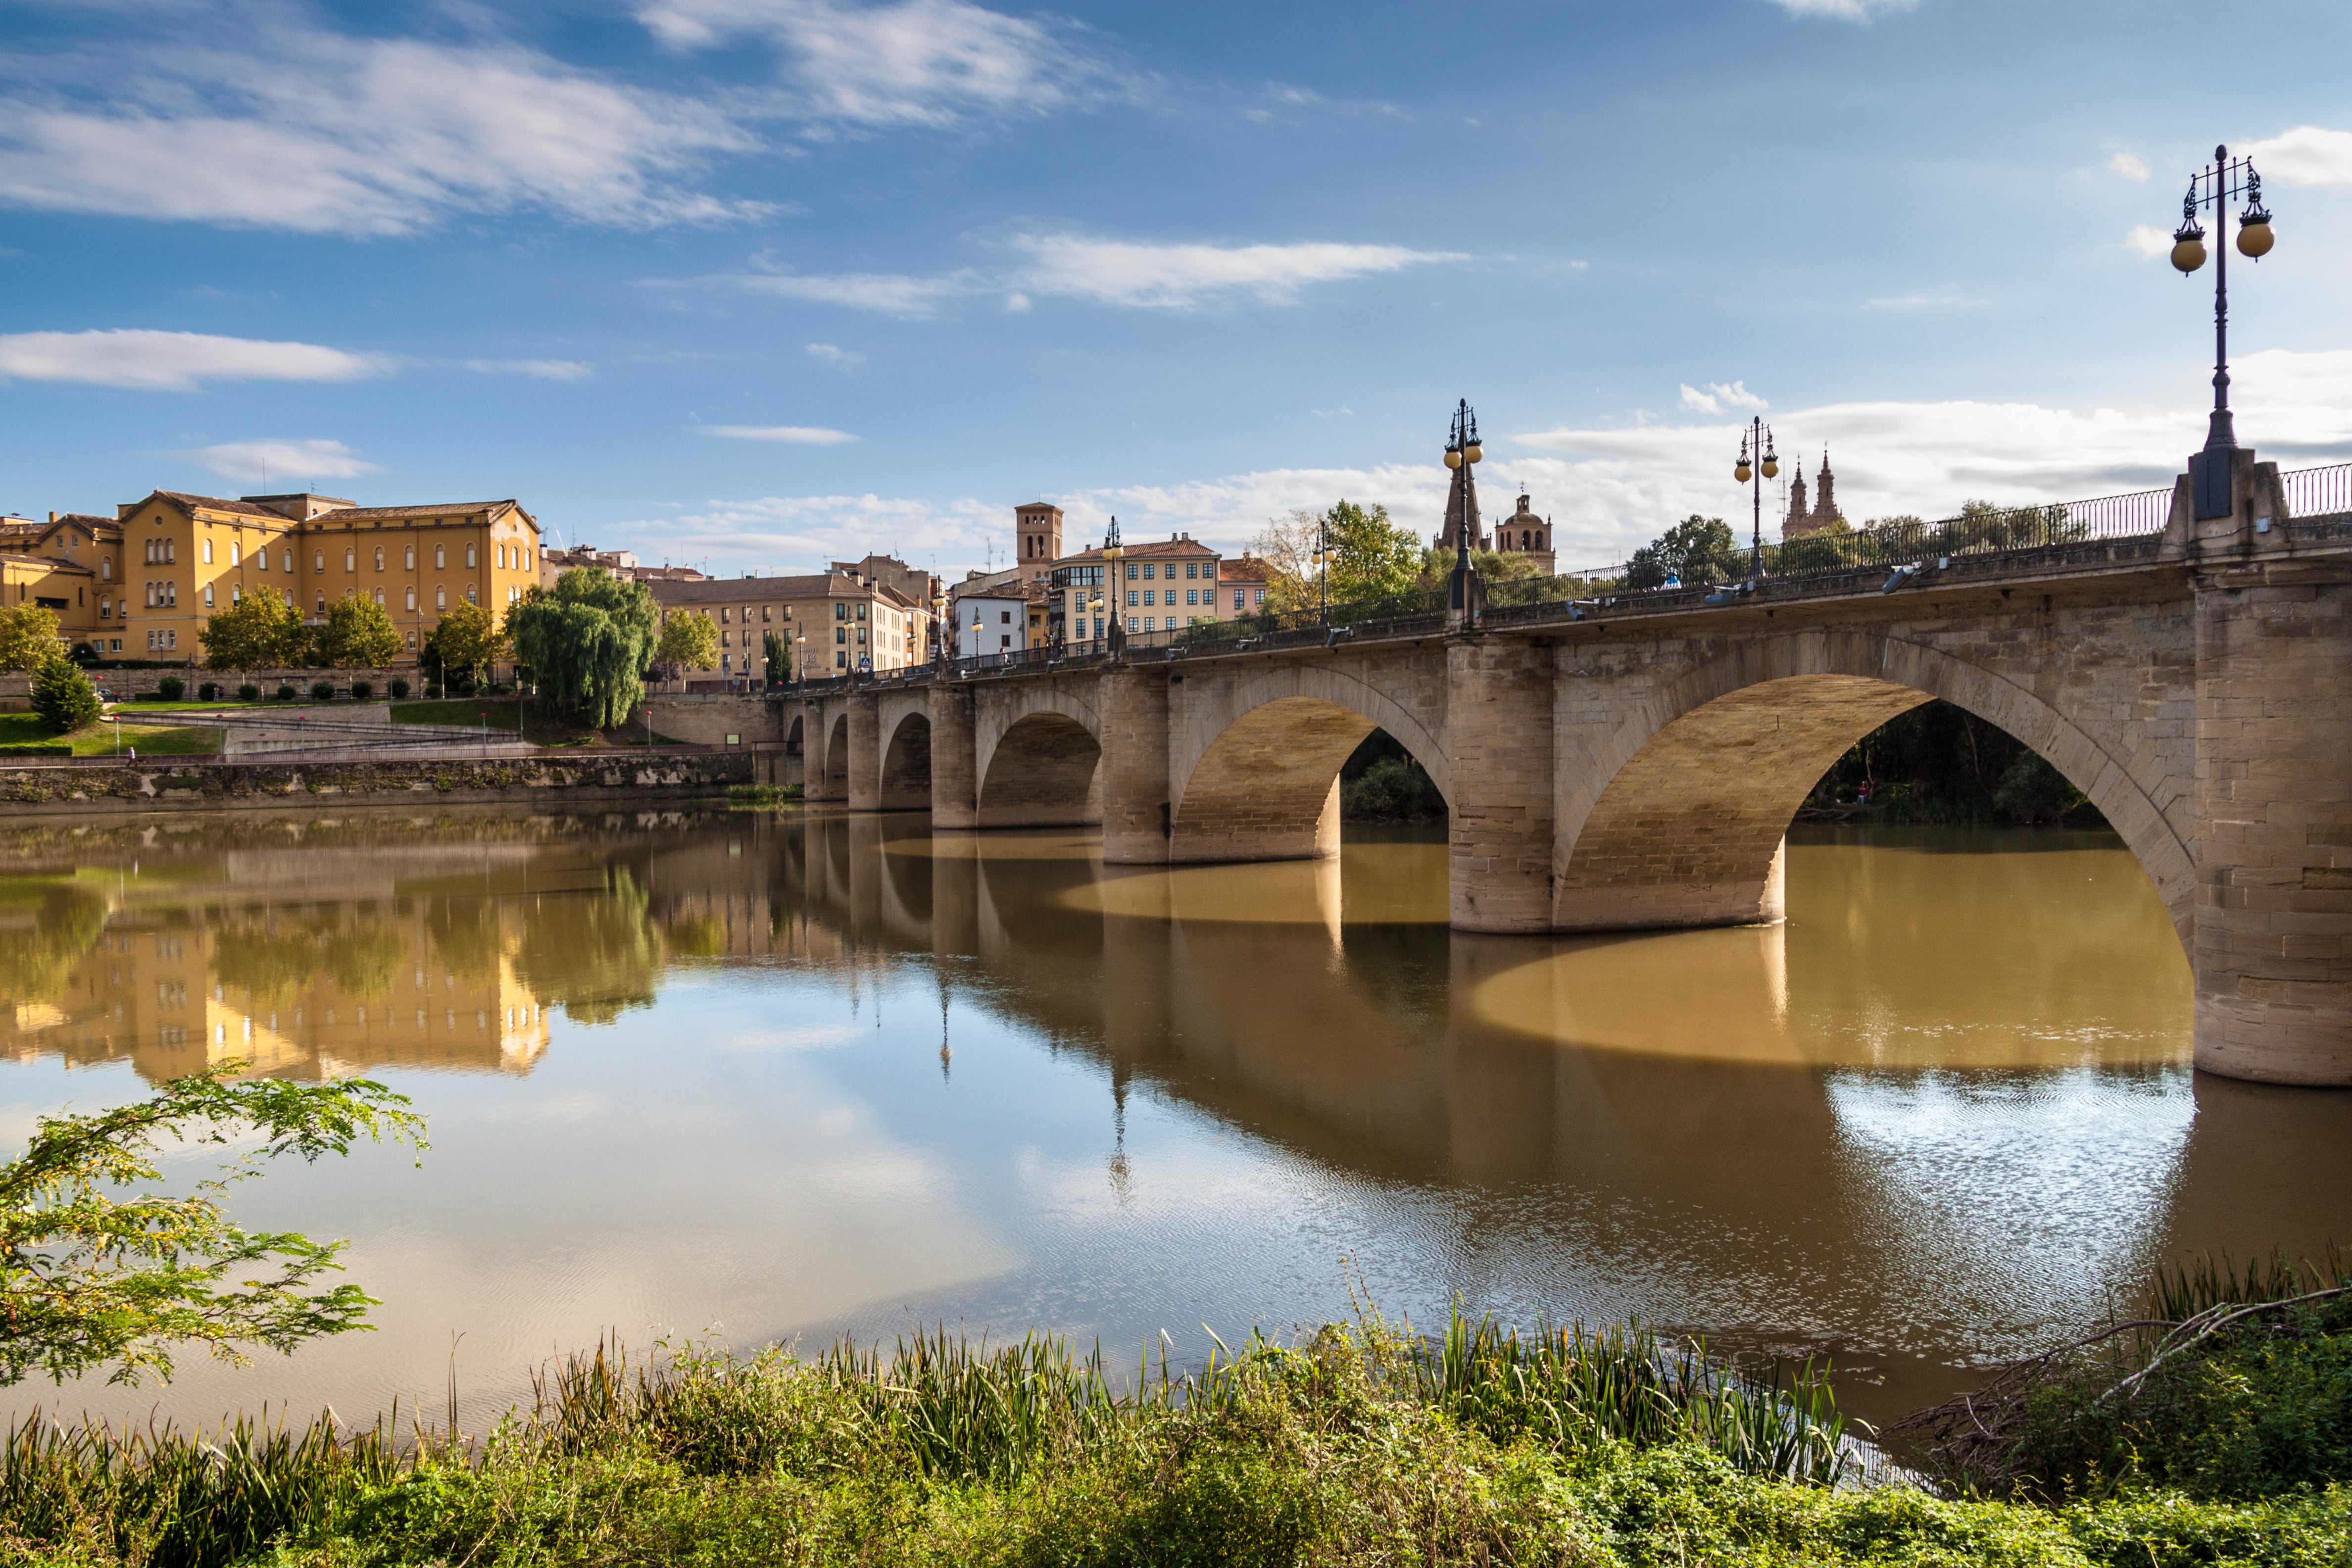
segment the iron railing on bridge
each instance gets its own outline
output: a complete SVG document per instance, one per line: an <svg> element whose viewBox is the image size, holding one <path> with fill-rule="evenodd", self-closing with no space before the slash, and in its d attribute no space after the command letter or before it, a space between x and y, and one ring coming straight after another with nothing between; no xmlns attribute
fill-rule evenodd
<svg viewBox="0 0 2352 1568"><path fill-rule="evenodd" d="M1768 583L2049 550L2067 546L2154 540L2169 521L2174 491L2170 487L2074 501L2017 507L1970 505L1957 516L1932 521L1902 516L1859 529L1808 534L1762 547L1762 563ZM1445 589L1436 588L1282 614L1259 613L1125 637L1129 657L1166 658L1337 644L1349 639L1432 634L1445 626ZM1487 584L1487 607L1500 618L1527 619L1601 606L1712 603L1707 589L1748 578L1751 553L1742 546L1672 561L1647 550L1616 564L1547 576L1507 579ZM2288 521L2342 520L2352 513L2352 463L2283 472ZM960 676L1102 665L1113 658L1108 639L1091 639L958 659L950 668ZM924 666L856 679L865 689L925 681L938 671ZM845 677L782 689L820 696L849 688Z"/></svg>

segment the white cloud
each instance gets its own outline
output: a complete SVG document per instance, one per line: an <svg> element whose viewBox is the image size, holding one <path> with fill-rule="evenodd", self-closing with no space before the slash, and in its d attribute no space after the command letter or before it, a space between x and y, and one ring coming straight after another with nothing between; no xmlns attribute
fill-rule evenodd
<svg viewBox="0 0 2352 1568"><path fill-rule="evenodd" d="M2173 231L2156 225L2137 225L2126 236L2124 243L2141 257L2151 259L2168 257L2175 243Z"/></svg>
<svg viewBox="0 0 2352 1568"><path fill-rule="evenodd" d="M1768 402L1746 390L1743 380L1730 384L1709 384L1703 392L1685 384L1680 385L1680 404L1685 409L1712 415L1721 414L1727 407L1744 408L1759 413L1770 407Z"/></svg>
<svg viewBox="0 0 2352 1568"><path fill-rule="evenodd" d="M2110 171L2126 179L2137 183L2146 183L2150 177L2150 169L2143 159L2127 151L2119 151L2111 157L2107 165Z"/></svg>
<svg viewBox="0 0 2352 1568"><path fill-rule="evenodd" d="M941 301L971 292L974 283L967 273L930 279L892 274L814 275L757 272L729 276L721 280L751 292L840 305L904 316L931 315Z"/></svg>
<svg viewBox="0 0 2352 1568"><path fill-rule="evenodd" d="M2267 179L2290 185L2327 186L2352 184L2352 132L2305 125L2243 148Z"/></svg>
<svg viewBox="0 0 2352 1568"><path fill-rule="evenodd" d="M2207 413L2196 401L2206 378L2199 367L2184 363L2178 378L2182 402L2172 409L2080 411L2026 404L1875 402L1781 411L1773 422L1786 477L1795 471L1801 450L1810 483L1824 442L1830 449L1842 510L1855 522L1892 514L1949 515L1969 498L2011 502L2073 500L2168 485L2203 439ZM1615 562L1675 519L1696 512L1734 520L1746 515L1746 497L1729 477L1742 428L1728 423L1547 430L1490 442L1480 481L1499 476L1531 487L1538 510L1556 514L1563 568ZM2302 353L2274 349L2233 362L2233 397L2241 437L2289 468L2352 458L2352 350ZM1499 463L1491 454L1506 443L1538 453ZM1773 500L1767 494L1765 528L1776 534ZM1498 508L1482 495L1482 509L1492 515Z"/></svg>
<svg viewBox="0 0 2352 1568"><path fill-rule="evenodd" d="M465 361L467 368L478 374L519 374L539 379L569 382L589 379L594 375L594 367L587 363L559 360L478 360Z"/></svg>
<svg viewBox="0 0 2352 1568"><path fill-rule="evenodd" d="M822 363L835 364L856 364L864 362L865 355L830 343L812 342L805 347L809 356Z"/></svg>
<svg viewBox="0 0 2352 1568"><path fill-rule="evenodd" d="M189 391L208 381L255 380L327 382L355 380L386 369L383 359L303 342L253 340L177 331L117 329L74 332L37 331L0 336L0 378L68 382L149 390Z"/></svg>
<svg viewBox="0 0 2352 1568"><path fill-rule="evenodd" d="M1399 246L1314 242L1224 247L1203 244L1164 244L1106 240L1066 235L1021 236L1013 242L1032 258L1020 281L1028 289L1131 308L1189 310L1245 298L1268 305L1293 304L1305 286L1402 270L1412 267L1469 259L1462 253L1418 251Z"/></svg>
<svg viewBox="0 0 2352 1568"><path fill-rule="evenodd" d="M260 440L221 444L175 454L221 478L240 482L351 478L386 471L379 465L368 462L342 442L320 439L297 440Z"/></svg>
<svg viewBox="0 0 2352 1568"><path fill-rule="evenodd" d="M1822 16L1861 23L1870 21L1882 13L1907 10L1915 6L1918 0L1775 0L1786 10L1802 16Z"/></svg>
<svg viewBox="0 0 2352 1568"><path fill-rule="evenodd" d="M827 427L720 426L705 427L704 433L727 438L772 443L818 446L842 445L856 441L858 437L853 434Z"/></svg>
<svg viewBox="0 0 2352 1568"><path fill-rule="evenodd" d="M719 110L698 101L617 86L528 50L503 46L463 47L260 27L249 53L168 45L108 59L106 72L77 85L68 66L51 75L103 104L26 92L0 106L0 200L26 206L322 233L396 234L425 226L454 212L539 207L578 221L636 227L758 216L766 207L713 198L679 184L709 153L752 150L755 139Z"/></svg>
<svg viewBox="0 0 2352 1568"><path fill-rule="evenodd" d="M1068 102L1101 74L1098 66L1062 42L1045 24L956 0L900 0L860 6L829 0L654 0L636 14L657 37L677 47L708 48L743 35L768 38L787 55L785 71L802 97L797 110L812 117L870 124L950 125L971 114L1040 113Z"/></svg>
<svg viewBox="0 0 2352 1568"><path fill-rule="evenodd" d="M813 570L834 559L855 559L877 549L959 579L964 567L979 564L992 542L1002 550L1009 543L1011 506L965 500L941 504L908 498L883 498L871 494L718 500L676 516L619 525L642 556L677 562L710 561L716 568L755 567L784 572Z"/></svg>

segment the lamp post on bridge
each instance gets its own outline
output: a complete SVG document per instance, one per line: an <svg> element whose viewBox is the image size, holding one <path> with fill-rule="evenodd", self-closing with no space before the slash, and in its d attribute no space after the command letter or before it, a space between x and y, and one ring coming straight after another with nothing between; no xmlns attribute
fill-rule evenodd
<svg viewBox="0 0 2352 1568"><path fill-rule="evenodd" d="M1109 519L1102 553L1105 563L1105 584L1097 586L1097 595L1108 599L1109 619L1108 632L1109 654L1115 659L1122 656L1127 646L1119 596L1119 563L1124 554L1118 521L1115 515Z"/></svg>
<svg viewBox="0 0 2352 1568"><path fill-rule="evenodd" d="M1762 580L1760 521L1762 481L1778 477L1779 467L1771 432L1759 416L1751 417L1750 431L1744 433L1734 479L1753 487L1753 516L1749 583L1756 584Z"/></svg>
<svg viewBox="0 0 2352 1568"><path fill-rule="evenodd" d="M2207 255L2199 209L2211 208L2218 230L2216 250L2214 404L2205 448L2190 464L2197 519L2228 515L2231 508L2228 453L2238 446L2228 400L2226 258L2230 204L2242 195L2247 204L2240 216L2236 245L2242 255L2257 261L2274 246L2270 215L2262 204L2260 177L2250 157L2230 158L2226 145L2216 145L2213 163L2191 175L2169 260L2185 276L2201 268Z"/></svg>
<svg viewBox="0 0 2352 1568"><path fill-rule="evenodd" d="M1448 621L1464 627L1475 622L1482 606L1482 585L1470 561L1469 541L1477 522L1471 483L1473 467L1484 457L1474 416L1465 399L1458 402L1444 454L1445 465L1454 471L1459 521L1456 563L1449 583Z"/></svg>

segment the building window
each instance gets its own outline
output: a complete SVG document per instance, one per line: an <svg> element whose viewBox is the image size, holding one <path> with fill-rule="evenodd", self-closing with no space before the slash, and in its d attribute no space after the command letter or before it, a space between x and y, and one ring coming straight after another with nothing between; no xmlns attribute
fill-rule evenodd
<svg viewBox="0 0 2352 1568"><path fill-rule="evenodd" d="M722 631L721 641L723 647L731 647L731 631Z"/></svg>
<svg viewBox="0 0 2352 1568"><path fill-rule="evenodd" d="M416 634L412 631L406 635L406 647L412 652L415 650L417 644Z"/></svg>
<svg viewBox="0 0 2352 1568"><path fill-rule="evenodd" d="M1131 634L1139 629L1139 622L1136 616L1128 617L1129 625L1129 629Z"/></svg>
<svg viewBox="0 0 2352 1568"><path fill-rule="evenodd" d="M266 546L257 551L256 563L257 570L262 572L269 571L269 556Z"/></svg>
<svg viewBox="0 0 2352 1568"><path fill-rule="evenodd" d="M166 629L163 634L164 646L168 649L176 649L176 629Z"/></svg>
<svg viewBox="0 0 2352 1568"><path fill-rule="evenodd" d="M444 545L436 544L434 548L434 564L436 569L444 568L446 564Z"/></svg>
<svg viewBox="0 0 2352 1568"><path fill-rule="evenodd" d="M416 589L412 585L405 590L405 609L413 613L417 607Z"/></svg>
<svg viewBox="0 0 2352 1568"><path fill-rule="evenodd" d="M835 662L835 668L845 668L846 658L845 652L836 652Z"/></svg>
<svg viewBox="0 0 2352 1568"><path fill-rule="evenodd" d="M118 653L122 651L122 639L114 637L110 642L110 651Z"/></svg>
<svg viewBox="0 0 2352 1568"><path fill-rule="evenodd" d="M1188 563L1186 566L1186 578L1195 578L1198 574L1198 563Z"/></svg>
<svg viewBox="0 0 2352 1568"><path fill-rule="evenodd" d="M836 645L845 644L846 640L846 627L837 626L835 632Z"/></svg>
<svg viewBox="0 0 2352 1568"><path fill-rule="evenodd" d="M356 553L354 549L347 546L345 552L345 569L348 574L355 571Z"/></svg>
<svg viewBox="0 0 2352 1568"><path fill-rule="evenodd" d="M207 608L211 608L214 605L214 585L207 584L204 590L204 600Z"/></svg>
<svg viewBox="0 0 2352 1568"><path fill-rule="evenodd" d="M383 590L380 587L373 590L373 595L374 604L380 607L384 604Z"/></svg>
<svg viewBox="0 0 2352 1568"><path fill-rule="evenodd" d="M415 567L415 551L414 545L410 545L404 548L404 569L412 570Z"/></svg>
<svg viewBox="0 0 2352 1568"><path fill-rule="evenodd" d="M316 606L317 614L323 616L326 611L326 597L322 591L316 595Z"/></svg>
<svg viewBox="0 0 2352 1568"><path fill-rule="evenodd" d="M1261 587L1255 590L1255 604L1262 606L1265 599L1266 590Z"/></svg>
<svg viewBox="0 0 2352 1568"><path fill-rule="evenodd" d="M209 538L202 542L201 561L205 564L212 564L214 560L213 542ZM151 547L150 553L150 560L154 559L154 552Z"/></svg>
<svg viewBox="0 0 2352 1568"><path fill-rule="evenodd" d="M110 597L101 596L100 606L100 613L101 618L110 618Z"/></svg>
<svg viewBox="0 0 2352 1568"><path fill-rule="evenodd" d="M232 540L229 549L229 563L233 566L242 564L241 552L241 544ZM208 547L210 542L206 541Z"/></svg>
<svg viewBox="0 0 2352 1568"><path fill-rule="evenodd" d="M436 584L435 595L435 606L437 611L446 610L447 605L446 585Z"/></svg>
<svg viewBox="0 0 2352 1568"><path fill-rule="evenodd" d="M373 553L373 563L374 568L379 574L384 570L384 552L383 547L375 547Z"/></svg>
<svg viewBox="0 0 2352 1568"><path fill-rule="evenodd" d="M476 554L477 547L476 543L469 542L467 546L467 553L466 565L469 568L474 567L477 563Z"/></svg>
<svg viewBox="0 0 2352 1568"><path fill-rule="evenodd" d="M1245 591L1238 588L1233 591L1233 608L1238 612L1245 608Z"/></svg>
<svg viewBox="0 0 2352 1568"><path fill-rule="evenodd" d="M100 576L102 581L110 581L110 560L101 559L100 570Z"/></svg>
<svg viewBox="0 0 2352 1568"><path fill-rule="evenodd" d="M293 553L290 547L281 551L281 569L289 574L295 570Z"/></svg>
<svg viewBox="0 0 2352 1568"><path fill-rule="evenodd" d="M467 599L469 604L478 605L477 585L469 584L467 588Z"/></svg>
<svg viewBox="0 0 2352 1568"><path fill-rule="evenodd" d="M761 609L761 618L763 623L770 622L772 606L762 605Z"/></svg>

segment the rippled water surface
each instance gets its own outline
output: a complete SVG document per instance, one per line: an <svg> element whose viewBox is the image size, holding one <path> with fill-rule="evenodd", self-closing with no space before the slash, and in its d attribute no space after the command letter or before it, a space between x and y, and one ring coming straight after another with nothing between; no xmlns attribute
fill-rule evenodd
<svg viewBox="0 0 2352 1568"><path fill-rule="evenodd" d="M1741 1345L1835 1352L1853 1408L1883 1418L2086 1321L2159 1255L2352 1237L2352 1095L2242 1086L2190 1073L2187 964L2147 877L2106 836L1926 831L1800 835L1790 845L1786 927L1563 940L1464 936L1444 927L1444 846L1411 834L1366 835L1336 862L1150 869L1104 867L1086 833L932 835L925 817L734 814L520 823L486 817L215 820L0 832L0 1102L12 1142L45 1110L128 1100L150 1082L230 1055L289 1077L363 1073L393 1082L431 1118L433 1150L282 1168L236 1199L247 1223L352 1237L351 1276L383 1300L379 1328L239 1371L192 1363L167 1390L17 1388L11 1401L209 1420L233 1405L333 1404L348 1416L421 1395L438 1410L452 1368L475 1421L521 1395L531 1363L614 1329L634 1342L706 1332L740 1343L891 1334L920 1321L1098 1338L1117 1362L1165 1331L1180 1358L1257 1324L1275 1333L1350 1312L1352 1299L1426 1321L1455 1298L1521 1319L1641 1315Z"/></svg>

